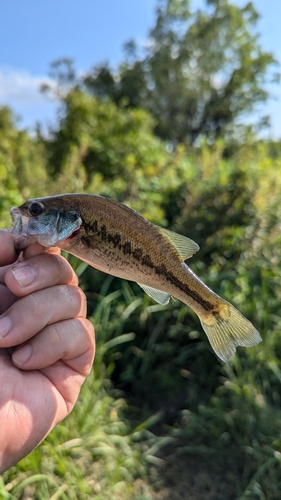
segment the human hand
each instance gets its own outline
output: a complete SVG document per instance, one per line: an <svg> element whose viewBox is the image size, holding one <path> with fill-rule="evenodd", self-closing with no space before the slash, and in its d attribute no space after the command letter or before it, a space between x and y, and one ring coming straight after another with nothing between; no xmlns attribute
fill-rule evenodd
<svg viewBox="0 0 281 500"><path fill-rule="evenodd" d="M86 318L86 299L78 284L77 277L68 262L59 255L58 249L45 250L37 243L27 248L17 262L13 238L10 232L0 230L0 338L0 395L0 473L13 465L35 448L46 436L54 426L70 413L77 399L81 386L91 369L94 356L94 337L93 326Z"/></svg>

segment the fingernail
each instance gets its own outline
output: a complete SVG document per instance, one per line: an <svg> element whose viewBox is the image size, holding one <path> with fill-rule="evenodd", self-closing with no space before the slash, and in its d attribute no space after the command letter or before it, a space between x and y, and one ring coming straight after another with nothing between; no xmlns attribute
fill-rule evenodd
<svg viewBox="0 0 281 500"><path fill-rule="evenodd" d="M12 323L10 318L6 316L0 319L0 341L4 339L12 328Z"/></svg>
<svg viewBox="0 0 281 500"><path fill-rule="evenodd" d="M27 344L22 347L15 351L14 350L13 357L13 361L20 365L22 365L26 363L30 358L32 353L32 348L30 344Z"/></svg>
<svg viewBox="0 0 281 500"><path fill-rule="evenodd" d="M17 266L13 268L12 267L12 272L15 278L22 287L25 287L31 284L34 280L36 276L36 272L33 267L32 267L28 265L23 265L25 266Z"/></svg>

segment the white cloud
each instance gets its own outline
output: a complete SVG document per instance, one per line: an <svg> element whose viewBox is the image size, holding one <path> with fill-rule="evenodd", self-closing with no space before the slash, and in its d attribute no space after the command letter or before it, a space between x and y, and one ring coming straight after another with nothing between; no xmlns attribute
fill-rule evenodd
<svg viewBox="0 0 281 500"><path fill-rule="evenodd" d="M40 87L42 83L53 84L52 80L46 76L42 76L34 75L25 70L19 70L4 66L0 66L0 106L9 106L15 114L20 116L21 120L20 124L25 127L33 127L37 121L45 124L48 122L53 122L57 105L53 100L51 100L45 95L40 92Z"/></svg>
<svg viewBox="0 0 281 500"><path fill-rule="evenodd" d="M7 67L0 67L0 100L1 104L10 104L14 103L27 106L44 101L46 101L46 97L43 96L39 89L41 84L46 81L50 84L50 78L43 76L36 76L31 74L26 71L17 70Z"/></svg>

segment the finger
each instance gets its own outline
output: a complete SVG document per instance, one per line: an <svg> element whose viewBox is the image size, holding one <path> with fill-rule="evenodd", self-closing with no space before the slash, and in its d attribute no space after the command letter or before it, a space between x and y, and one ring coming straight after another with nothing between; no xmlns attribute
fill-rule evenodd
<svg viewBox="0 0 281 500"><path fill-rule="evenodd" d="M7 272L11 267L11 264L10 264L8 265L7 265L0 267L0 283L5 284L5 276Z"/></svg>
<svg viewBox="0 0 281 500"><path fill-rule="evenodd" d="M45 253L41 253L22 262L18 262L7 270L5 276L5 282L9 289L18 297L22 297L35 291L55 285L62 284L69 284L78 285L78 279L72 268L66 260L59 255Z"/></svg>
<svg viewBox="0 0 281 500"><path fill-rule="evenodd" d="M58 411L53 423L55 425L62 420L65 416L71 412L77 400L81 387L85 380L85 376L70 367L66 365L64 361L61 360L39 371L48 379L58 392L64 401L64 405L63 411Z"/></svg>
<svg viewBox="0 0 281 500"><path fill-rule="evenodd" d="M41 253L47 253L60 255L61 251L58 247L52 247L48 248L44 247L38 243L34 243L34 244L28 246L23 252L23 256L26 260L32 257Z"/></svg>
<svg viewBox="0 0 281 500"><path fill-rule="evenodd" d="M59 360L63 360L67 364L84 376L88 375L92 365L94 354L94 329L91 323L84 318L78 318L65 321L61 321L48 326L22 346L15 350L12 357L14 364L22 369L31 370L38 369L42 369L52 365Z"/></svg>
<svg viewBox="0 0 281 500"><path fill-rule="evenodd" d="M7 287L7 286L0 283L0 315L6 311L17 299Z"/></svg>
<svg viewBox="0 0 281 500"><path fill-rule="evenodd" d="M1 250L0 259L0 266L4 266L13 263L17 259L18 255L15 249L14 240L13 236L12 236L11 232L3 230L0 230L0 246Z"/></svg>
<svg viewBox="0 0 281 500"><path fill-rule="evenodd" d="M77 317L86 317L86 297L80 288L70 285L59 285L27 295L13 304L0 319L0 347L9 347L18 345L30 339L48 325L60 321Z"/></svg>

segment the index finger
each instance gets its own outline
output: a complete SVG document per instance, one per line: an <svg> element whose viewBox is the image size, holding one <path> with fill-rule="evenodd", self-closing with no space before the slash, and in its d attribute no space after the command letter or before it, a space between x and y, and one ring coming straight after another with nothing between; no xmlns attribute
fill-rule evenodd
<svg viewBox="0 0 281 500"><path fill-rule="evenodd" d="M31 257L33 257L42 253L45 253L59 255L61 254L61 250L57 247L44 247L38 243L32 243L34 244L30 245L23 251L22 256L24 259L28 259Z"/></svg>
<svg viewBox="0 0 281 500"><path fill-rule="evenodd" d="M5 282L11 292L18 297L22 297L36 291L57 285L64 284L78 285L78 280L77 276L66 259L59 255L43 252L19 262L14 265L9 267L5 275Z"/></svg>

